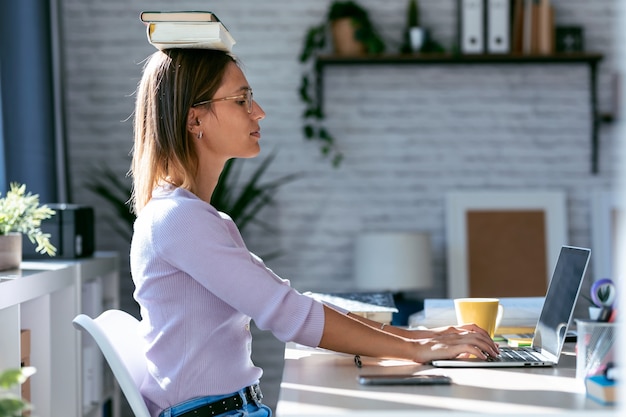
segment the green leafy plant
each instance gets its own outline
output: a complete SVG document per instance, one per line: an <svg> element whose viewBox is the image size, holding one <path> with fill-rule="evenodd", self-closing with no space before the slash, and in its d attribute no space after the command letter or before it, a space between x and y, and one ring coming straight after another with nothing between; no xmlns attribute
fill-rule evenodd
<svg viewBox="0 0 626 417"><path fill-rule="evenodd" d="M270 154L255 169L247 180L241 180L241 173L243 165L240 159L232 159L227 162L212 196L211 203L217 210L229 214L242 232L249 223L254 223L267 230L273 230L272 226L260 220L256 217L262 208L268 205L272 205L274 201L274 195L279 187L296 179L300 174L289 174L267 182L261 182L261 178L275 157L275 154Z"/></svg>
<svg viewBox="0 0 626 417"><path fill-rule="evenodd" d="M218 210L228 214L237 225L240 231L244 230L249 223L256 223L265 229L272 229L269 225L259 220L256 216L262 208L273 203L273 195L279 187L297 178L298 174L286 175L270 181L262 181L262 177L276 155L272 153L263 160L247 178L242 178L243 159L231 159L226 163L212 197L211 204ZM129 181L125 181L115 172L105 166L98 170L86 185L88 189L103 198L114 209L118 222L113 229L130 242L135 216L131 211L128 203L131 193L131 186Z"/></svg>
<svg viewBox="0 0 626 417"><path fill-rule="evenodd" d="M0 373L0 417L22 417L24 411L28 411L32 409L32 407L30 403L24 400L19 396L7 391L9 389L13 386L24 383L35 371L35 367L23 367L19 369L9 369Z"/></svg>
<svg viewBox="0 0 626 417"><path fill-rule="evenodd" d="M385 44L380 35L379 35L370 18L367 10L353 1L345 1L341 2L335 2L331 3L329 9L327 17L328 22L332 22L344 18L350 18L355 29L355 39L361 42L365 47L366 52L370 54L382 53L385 49Z"/></svg>
<svg viewBox="0 0 626 417"><path fill-rule="evenodd" d="M378 54L385 51L385 43L375 28L366 9L362 7L353 1L334 1L330 5L324 21L307 29L299 58L300 62L305 66L301 80L299 91L300 100L306 105L303 114L304 123L303 128L304 137L308 140L320 141L322 154L331 158L332 165L338 168L344 156L337 147L333 136L324 126L323 122L325 118L317 89L315 74L315 61L319 53L325 50L328 44L329 28L331 22L344 18L351 18L355 31L355 39L362 43L367 54Z"/></svg>
<svg viewBox="0 0 626 417"><path fill-rule="evenodd" d="M35 250L39 253L46 254L53 257L56 253L56 249L50 242L50 234L41 232L41 224L43 220L50 218L56 213L46 205L39 205L39 196L36 194L27 193L25 184L11 183L10 188L5 197L0 199L0 235L7 235L11 233L21 233L27 236L32 243L37 245Z"/></svg>
<svg viewBox="0 0 626 417"><path fill-rule="evenodd" d="M419 6L417 0L409 0L407 11L407 28L414 27L419 27L420 23L420 11Z"/></svg>
<svg viewBox="0 0 626 417"><path fill-rule="evenodd" d="M128 204L131 196L131 185L130 180L126 180L110 168L106 166L102 166L96 170L96 172L86 185L88 189L103 198L113 210L115 214L114 219L108 222L112 229L125 240L130 242L133 230L133 224L136 217Z"/></svg>

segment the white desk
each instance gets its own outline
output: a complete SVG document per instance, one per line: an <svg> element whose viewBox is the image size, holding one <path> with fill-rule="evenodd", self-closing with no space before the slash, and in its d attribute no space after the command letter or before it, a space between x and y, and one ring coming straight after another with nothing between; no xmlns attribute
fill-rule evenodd
<svg viewBox="0 0 626 417"><path fill-rule="evenodd" d="M120 392L114 385L112 377L108 372L95 372L102 369L103 360L98 352L91 356L87 356L81 333L73 327L72 320L78 313L87 312L92 316L94 308L119 308L119 261L116 253L97 253L92 257L73 260L55 259L22 262L20 269L0 271L0 371L20 367L23 348L19 330L28 328L31 332L30 347L30 365L36 368L36 373L29 379L30 391L30 401L34 407L33 416L48 417L99 417L107 401L113 398L113 415L119 416ZM86 287L99 283L97 292L83 292ZM19 395L22 387L17 386L10 388L14 394ZM94 382L96 377L103 379L101 384ZM89 352L97 349L94 345Z"/></svg>
<svg viewBox="0 0 626 417"><path fill-rule="evenodd" d="M522 414L545 415L559 413L570 415L618 415L616 408L603 406L586 397L582 381L575 379L575 357L572 352L573 344L568 344L558 367L538 368L460 369L441 369L398 361L380 361L370 358L362 358L363 365L360 370L356 367L352 356L287 344L285 352L285 364L276 413L276 417L327 416L397 416L452 415L469 413L490 414ZM360 373L375 373L396 372L400 370L415 373L427 373L444 374L453 378L453 384L448 386L361 386L356 379Z"/></svg>

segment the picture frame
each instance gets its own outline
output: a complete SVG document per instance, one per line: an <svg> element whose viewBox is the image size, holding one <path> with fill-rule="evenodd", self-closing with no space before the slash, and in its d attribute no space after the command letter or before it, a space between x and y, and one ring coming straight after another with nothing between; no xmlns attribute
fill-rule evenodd
<svg viewBox="0 0 626 417"><path fill-rule="evenodd" d="M447 293L449 298L472 297L521 297L544 296L548 282L555 266L561 246L568 244L566 197L563 191L500 191L474 190L449 192L446 196L446 214Z"/></svg>
<svg viewBox="0 0 626 417"><path fill-rule="evenodd" d="M614 271L616 259L615 254L617 243L617 237L618 223L623 216L623 211L617 194L611 190L603 189L597 189L592 192L591 197L591 240L593 256L592 268L594 280L605 278L615 279L615 275Z"/></svg>

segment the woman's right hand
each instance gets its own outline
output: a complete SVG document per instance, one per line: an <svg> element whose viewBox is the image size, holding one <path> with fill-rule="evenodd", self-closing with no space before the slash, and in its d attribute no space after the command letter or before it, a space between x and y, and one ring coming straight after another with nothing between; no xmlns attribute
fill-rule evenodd
<svg viewBox="0 0 626 417"><path fill-rule="evenodd" d="M414 361L420 363L425 363L439 359L448 359L468 357L473 356L485 360L489 357L496 357L499 353L498 345L484 332L468 330L463 332L445 333L439 333L430 338L413 340L414 346Z"/></svg>

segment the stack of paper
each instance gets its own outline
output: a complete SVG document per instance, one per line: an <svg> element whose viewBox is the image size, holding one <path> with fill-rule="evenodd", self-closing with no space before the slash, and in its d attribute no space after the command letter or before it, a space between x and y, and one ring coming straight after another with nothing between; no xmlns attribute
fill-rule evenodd
<svg viewBox="0 0 626 417"><path fill-rule="evenodd" d="M499 299L504 309L502 319L499 327L496 331L499 333L516 333L530 329L532 330L536 325L544 303L544 297L504 297ZM409 320L409 327L437 327L453 325L457 323L453 299L426 299L424 302L424 310L411 316Z"/></svg>

